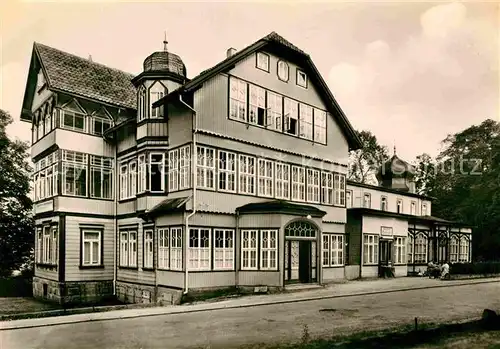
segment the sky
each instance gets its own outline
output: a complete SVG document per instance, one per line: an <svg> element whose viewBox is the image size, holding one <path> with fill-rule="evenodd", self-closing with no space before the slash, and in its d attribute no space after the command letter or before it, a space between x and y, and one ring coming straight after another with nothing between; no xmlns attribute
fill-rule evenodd
<svg viewBox="0 0 500 349"><path fill-rule="evenodd" d="M136 74L141 72L143 59L154 51L162 50L165 30L169 41L168 50L182 56L190 78L224 59L229 47L241 49L273 31L279 34L309 54L355 129L371 131L391 152L396 145L398 155L408 161L425 152L435 157L441 148L440 142L449 134L453 134L488 118L500 121L499 57L500 53L500 6L493 2L321 2L268 2L182 3L168 2L146 3L93 1L89 2L22 2L3 0L0 18L0 108L9 112L16 121L7 129L10 137L30 141L30 124L19 121L20 112L33 44L39 42L86 58L92 56L93 61Z"/></svg>

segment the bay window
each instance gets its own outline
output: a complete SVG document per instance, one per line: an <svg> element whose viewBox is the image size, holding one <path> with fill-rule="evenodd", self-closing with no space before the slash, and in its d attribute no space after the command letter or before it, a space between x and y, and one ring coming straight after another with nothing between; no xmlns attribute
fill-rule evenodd
<svg viewBox="0 0 500 349"><path fill-rule="evenodd" d="M113 195L113 159L99 156L91 155L90 158L90 197L95 198L112 199Z"/></svg>
<svg viewBox="0 0 500 349"><path fill-rule="evenodd" d="M269 160L262 159L258 159L258 194L262 196L273 197L273 177L274 173L273 168L273 161Z"/></svg>
<svg viewBox="0 0 500 349"><path fill-rule="evenodd" d="M230 113L230 118L241 121L246 121L247 92L247 83L241 80L231 77L230 80L230 107L229 105Z"/></svg>
<svg viewBox="0 0 500 349"><path fill-rule="evenodd" d="M320 174L319 170L307 169L307 200L308 202L312 202L319 203L320 201Z"/></svg>
<svg viewBox="0 0 500 349"><path fill-rule="evenodd" d="M36 201L51 197L57 195L58 173L58 151L56 151L35 163L34 170L34 200Z"/></svg>
<svg viewBox="0 0 500 349"><path fill-rule="evenodd" d="M214 270L230 270L234 269L234 230L222 229L214 229Z"/></svg>
<svg viewBox="0 0 500 349"><path fill-rule="evenodd" d="M228 152L219 150L218 155L219 164L218 181L218 188L220 191L235 192L236 190L236 154Z"/></svg>
<svg viewBox="0 0 500 349"><path fill-rule="evenodd" d="M363 234L363 264L369 264L373 265L378 263L379 235L373 235Z"/></svg>
<svg viewBox="0 0 500 349"><path fill-rule="evenodd" d="M305 201L305 169L301 167L294 166L293 165L291 169L292 173L291 177L292 181L292 200L303 201Z"/></svg>
<svg viewBox="0 0 500 349"><path fill-rule="evenodd" d="M188 266L190 270L210 270L211 252L210 229L194 228L189 229L189 237L188 260Z"/></svg>
<svg viewBox="0 0 500 349"><path fill-rule="evenodd" d="M137 162L134 160L129 163L128 182L128 197L134 197L137 193Z"/></svg>
<svg viewBox="0 0 500 349"><path fill-rule="evenodd" d="M82 257L81 266L98 266L102 264L101 247L102 230L88 230L84 229L86 230L82 230Z"/></svg>
<svg viewBox="0 0 500 349"><path fill-rule="evenodd" d="M63 175L62 182L63 195L82 196L87 196L87 154L64 150L62 152L62 161Z"/></svg>
<svg viewBox="0 0 500 349"><path fill-rule="evenodd" d="M198 187L202 188L213 189L215 188L214 178L215 172L214 149L199 146L197 149L197 183Z"/></svg>
<svg viewBox="0 0 500 349"><path fill-rule="evenodd" d="M179 157L180 161L179 170L179 190L188 189L190 186L190 177L191 179L190 166L191 157L190 152L190 145L180 148Z"/></svg>
<svg viewBox="0 0 500 349"><path fill-rule="evenodd" d="M137 97L138 102L138 106L137 110L138 116L138 120L139 122L147 118L146 110L145 105L146 107L146 93L145 86L141 85L138 90L138 99Z"/></svg>
<svg viewBox="0 0 500 349"><path fill-rule="evenodd" d="M255 158L250 156L240 155L239 158L239 192L245 194L255 194Z"/></svg>
<svg viewBox="0 0 500 349"><path fill-rule="evenodd" d="M150 88L149 101L150 109L149 107L150 112L150 116L153 118L157 118L162 117L161 112L161 107L153 108L153 103L161 99L165 95L166 89L161 82L155 82Z"/></svg>
<svg viewBox="0 0 500 349"><path fill-rule="evenodd" d="M290 179L289 177L290 165L281 163L276 163L276 198L281 199L290 199Z"/></svg>

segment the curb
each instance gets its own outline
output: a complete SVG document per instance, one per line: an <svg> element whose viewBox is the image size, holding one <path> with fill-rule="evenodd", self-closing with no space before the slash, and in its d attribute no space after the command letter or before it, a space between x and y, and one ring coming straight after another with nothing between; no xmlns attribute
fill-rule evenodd
<svg viewBox="0 0 500 349"><path fill-rule="evenodd" d="M13 324L0 327L0 332L10 330L35 328L89 322L107 321L112 320L137 318L157 316L168 315L187 314L192 313L232 309L248 308L252 307L295 303L328 299L355 297L359 296L403 292L425 289L465 286L480 284L496 283L500 282L500 280L485 281L469 283L451 284L447 282L440 285L425 286L378 291L364 292L348 294L318 296L301 298L288 300L268 301L235 305L224 305L213 303L216 306L199 309L178 309L181 307L175 307L177 310L165 312L161 311L155 313L145 314L129 314L118 316L113 316L105 318L93 318L94 313L88 313L88 317L83 319L67 319L66 321L58 322L52 321L51 323L35 324ZM58 319L49 317L43 319ZM28 320L38 320L36 319L25 319ZM162 308L153 308L159 310ZM106 314L101 312L97 314ZM82 314L74 314L77 315L84 315ZM173 309L169 307L168 309Z"/></svg>

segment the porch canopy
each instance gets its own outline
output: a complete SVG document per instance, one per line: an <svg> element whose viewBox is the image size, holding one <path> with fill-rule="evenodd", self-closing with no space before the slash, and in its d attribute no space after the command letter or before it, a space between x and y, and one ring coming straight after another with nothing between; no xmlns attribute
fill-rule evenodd
<svg viewBox="0 0 500 349"><path fill-rule="evenodd" d="M186 209L186 204L191 197L179 197L181 198L166 199L162 201L148 210L138 215L141 218L146 221L148 220L166 213L181 212Z"/></svg>
<svg viewBox="0 0 500 349"><path fill-rule="evenodd" d="M313 206L309 205L296 204L283 200L271 200L269 201L259 202L247 204L236 208L236 212L241 213L261 214L264 213L277 213L286 214L307 216L316 217L322 218L327 213Z"/></svg>

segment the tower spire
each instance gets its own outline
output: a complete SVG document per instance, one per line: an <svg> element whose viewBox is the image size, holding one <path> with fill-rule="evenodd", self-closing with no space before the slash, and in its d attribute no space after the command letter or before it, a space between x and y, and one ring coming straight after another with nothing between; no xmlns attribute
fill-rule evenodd
<svg viewBox="0 0 500 349"><path fill-rule="evenodd" d="M396 148L395 139L393 142L393 155L396 156Z"/></svg>
<svg viewBox="0 0 500 349"><path fill-rule="evenodd" d="M164 35L164 42L163 40L164 47L164 51L168 51L167 47L168 43L167 38L167 33L165 30Z"/></svg>

